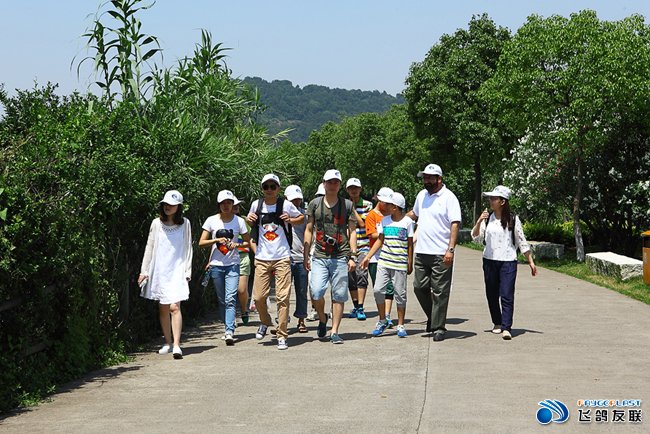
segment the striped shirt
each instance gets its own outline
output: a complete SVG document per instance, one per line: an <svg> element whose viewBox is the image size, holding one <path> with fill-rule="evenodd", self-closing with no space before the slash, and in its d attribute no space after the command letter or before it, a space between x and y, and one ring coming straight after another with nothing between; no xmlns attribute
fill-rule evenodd
<svg viewBox="0 0 650 434"><path fill-rule="evenodd" d="M365 224L362 226L357 225L356 234L357 232L357 250L360 252L368 252L370 249L370 243L366 231ZM362 198L361 197L359 202L355 203L355 207L356 211L365 223L367 215L373 208L373 203Z"/></svg>
<svg viewBox="0 0 650 434"><path fill-rule="evenodd" d="M388 268L407 271L408 267L408 239L413 237L414 229L414 222L409 217L405 216L399 221L393 221L392 216L386 216L377 226L377 231L383 234L384 240L379 259L378 265Z"/></svg>

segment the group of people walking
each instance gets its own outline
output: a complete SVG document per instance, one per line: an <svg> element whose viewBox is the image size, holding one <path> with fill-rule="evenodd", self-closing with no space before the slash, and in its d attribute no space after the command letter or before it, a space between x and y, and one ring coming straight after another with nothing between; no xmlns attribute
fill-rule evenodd
<svg viewBox="0 0 650 434"><path fill-rule="evenodd" d="M349 295L354 305L348 317L366 320L365 296L371 279L379 319L371 334L377 337L394 324L390 318L393 300L397 311L397 337L408 337L405 323L407 296L407 275L414 273L414 293L427 318L426 329L436 342L444 340L456 244L462 219L459 200L443 183L443 173L438 165L430 164L417 175L422 178L424 189L418 193L413 208L407 212L405 196L386 187L379 189L376 206L361 197L362 185L358 178L349 178L344 186L350 200L339 196L343 181L339 170L328 170L324 175L316 197L305 206L301 188L296 185L287 186L282 197L280 179L274 174L265 175L260 183L262 197L252 203L245 218L238 215L239 200L230 190L222 190L217 194L218 212L203 223L199 246L211 249L207 272L214 285L219 304L219 315L225 325L224 339L227 345L234 345L237 300L244 325L249 323L247 278L251 271L248 250L254 258L254 279L251 305L255 305L261 322L254 337L262 341L273 324L267 302L274 280L277 313L275 333L279 350L287 350L291 285L293 280L296 295L294 316L298 319L297 331L304 334L309 300L317 313L317 337L338 344L344 343L339 331ZM174 358L181 358L180 337L182 327L181 302L188 299L192 257L191 223L183 216L183 196L175 190L166 193L159 206L159 217L152 221L139 279L142 297L159 301L160 321L165 341L159 353L173 353ZM517 249L524 254L534 276L537 271L519 219L509 208L510 189L500 186L483 194L489 198L492 212L484 211L472 229L472 238L485 244L483 264L487 301L493 324L493 331L510 340L514 303ZM331 287L331 328L328 336L327 328L330 315L326 312L325 293Z"/></svg>

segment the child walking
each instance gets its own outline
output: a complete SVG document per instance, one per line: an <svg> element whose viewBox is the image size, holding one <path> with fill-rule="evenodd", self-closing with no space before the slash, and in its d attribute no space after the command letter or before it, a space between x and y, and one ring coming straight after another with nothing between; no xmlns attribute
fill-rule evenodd
<svg viewBox="0 0 650 434"><path fill-rule="evenodd" d="M159 217L152 221L150 228L138 283L142 287L141 296L148 299L159 301L159 318L165 341L165 345L159 350L159 354L166 354L172 351L174 359L182 359L182 351L180 347L180 341L182 326L181 301L189 299L189 288L188 283L191 278L192 250L191 228L189 220L183 216L183 195L174 189L166 192L163 199L159 204Z"/></svg>
<svg viewBox="0 0 650 434"><path fill-rule="evenodd" d="M403 215L406 204L403 195L395 192L384 200L388 213L377 226L379 237L361 264L361 268L367 268L371 257L381 248L377 269L377 277L374 287L374 294L380 319L372 333L374 337L382 334L388 326L388 322L386 318L387 312L385 296L387 288L391 282L394 288L394 297L397 307L398 318L397 335L401 338L408 336L404 325L407 295L406 285L407 281L407 275L412 273L413 267L413 244L414 222L408 217Z"/></svg>

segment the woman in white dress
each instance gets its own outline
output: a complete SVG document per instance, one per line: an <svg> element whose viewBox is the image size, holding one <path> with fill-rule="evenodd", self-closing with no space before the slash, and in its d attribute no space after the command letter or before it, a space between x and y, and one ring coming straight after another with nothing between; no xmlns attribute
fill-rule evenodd
<svg viewBox="0 0 650 434"><path fill-rule="evenodd" d="M153 220L150 227L149 234L138 282L142 289L141 296L148 299L159 301L159 318L165 341L158 354L166 354L172 351L174 359L182 359L182 352L180 345L182 326L181 301L189 299L189 287L188 283L191 278L192 252L191 227L188 219L183 216L183 197L181 193L175 190L169 190L159 204L159 211L160 217Z"/></svg>

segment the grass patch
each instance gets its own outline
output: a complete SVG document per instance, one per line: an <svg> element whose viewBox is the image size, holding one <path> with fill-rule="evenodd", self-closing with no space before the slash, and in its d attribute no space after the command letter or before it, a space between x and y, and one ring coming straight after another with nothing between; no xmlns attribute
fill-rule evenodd
<svg viewBox="0 0 650 434"><path fill-rule="evenodd" d="M535 260L537 266L542 267L577 278L600 286L605 287L650 305L650 285L646 285L641 277L636 278L625 281L613 277L596 274L589 269L585 263L578 262L574 259L565 258L559 259L545 259ZM483 251L484 245L472 242L462 243L462 246L475 250ZM519 255L519 260L525 262L524 256Z"/></svg>
<svg viewBox="0 0 650 434"><path fill-rule="evenodd" d="M574 260L564 258L562 259L548 259L536 261L537 265L590 282L594 284L608 288L650 305L650 285L646 285L643 281L642 277L633 278L626 281L622 281L617 278L597 274L590 270L585 263L580 263Z"/></svg>

